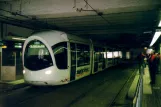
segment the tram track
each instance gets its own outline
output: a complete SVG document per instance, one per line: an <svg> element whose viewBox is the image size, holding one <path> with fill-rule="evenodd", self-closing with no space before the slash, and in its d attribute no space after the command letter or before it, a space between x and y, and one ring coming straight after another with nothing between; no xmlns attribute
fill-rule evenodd
<svg viewBox="0 0 161 107"><path fill-rule="evenodd" d="M105 77L108 79L104 80L106 79L103 79L103 82L101 82L96 85L95 85L87 90L87 91L84 92L79 95L73 100L68 104L64 107L70 107L70 106L78 101L88 95L89 92L90 94L91 90L94 90L105 84L105 83L109 85L113 83L112 82L109 78L110 77ZM33 98L41 96L45 94L47 94L51 92L53 92L57 89L53 90L48 92L46 92L42 94L41 92L41 95L33 96L23 100L24 101L19 102L16 104L14 105L16 105L29 101L27 100L31 100ZM67 86L67 87L71 85L69 84L65 86ZM88 76L91 77L95 75L90 75L92 76ZM85 78L83 79L89 79L87 78L89 77ZM77 90L80 88L76 89Z"/></svg>
<svg viewBox="0 0 161 107"><path fill-rule="evenodd" d="M14 97L16 95L15 99L18 99L16 100L14 100L12 103L12 100L9 102L11 103L2 102L8 105L5 106L9 107L8 104L10 105L10 104L14 107L17 107L15 106L24 102L32 99L36 97L43 96L41 95L46 94L52 92L57 89L59 89L59 86L51 87L36 87L28 86L23 88L17 89L13 91L6 92L6 94L2 96L0 96L0 100L2 101L6 100L5 101L11 100L9 99L14 99L15 98L11 98Z"/></svg>
<svg viewBox="0 0 161 107"><path fill-rule="evenodd" d="M73 104L81 99L85 96L89 94L87 93L90 93L92 89L93 90L99 87L100 86L105 84L106 82L107 84L107 80L109 84L113 82L108 79L106 80L102 81L104 82L99 83L95 86L92 87L83 93L80 93L82 94L78 96L67 105L64 107L69 107ZM57 91L55 90L60 88L58 87L55 88L54 86L54 90L51 90L47 92L42 93L38 93L41 95L37 95L30 97L29 97L25 99L24 99L21 101L15 104L16 105L18 105L22 103L27 102L27 101L32 99L33 98L37 97L42 96L51 92ZM69 83L68 85L70 85ZM67 86L67 85L66 84L66 86ZM60 85L60 87L61 87L61 86Z"/></svg>
<svg viewBox="0 0 161 107"><path fill-rule="evenodd" d="M96 86L92 87L87 91L83 93L71 102L66 106L64 107L69 107L80 100L81 99L88 95L91 91L92 89L93 91L106 83L107 83L107 80L110 86L111 81L108 79L104 81L100 83Z"/></svg>
<svg viewBox="0 0 161 107"><path fill-rule="evenodd" d="M115 102L117 98L125 87L130 79L135 75L136 75L136 71L135 73L134 71L131 76L130 74L130 76L127 80L126 82L125 80L125 82L122 87L121 87L119 91L113 99L110 104L105 107L112 107L118 105L116 104L115 103ZM119 106L121 106L120 103ZM126 104L121 104L124 105ZM135 71L135 69L133 70Z"/></svg>
<svg viewBox="0 0 161 107"><path fill-rule="evenodd" d="M109 79L108 79L104 81L103 82L98 84L97 86L93 87L86 92L79 96L66 106L64 107L70 107L74 104L78 102L78 101L82 99L86 96L88 96L88 95L91 91L92 89L94 91L95 90L101 86L105 84L110 86L112 83L113 82ZM106 107L112 107L115 101L122 90L126 85L129 80L135 75L135 71L134 73L135 69L134 68L132 75L130 75L130 76L125 82L117 94L115 95L110 103L111 104L106 105ZM102 90L102 91L107 89L105 88L103 89Z"/></svg>

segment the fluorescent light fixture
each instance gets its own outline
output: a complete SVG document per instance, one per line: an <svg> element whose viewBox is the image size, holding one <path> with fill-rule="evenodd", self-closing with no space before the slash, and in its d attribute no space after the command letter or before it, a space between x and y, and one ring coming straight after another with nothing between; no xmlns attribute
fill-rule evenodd
<svg viewBox="0 0 161 107"><path fill-rule="evenodd" d="M155 43L161 34L161 31L157 32L155 32L154 36L150 44L150 47Z"/></svg>
<svg viewBox="0 0 161 107"><path fill-rule="evenodd" d="M160 20L158 27L161 27L161 22Z"/></svg>
<svg viewBox="0 0 161 107"><path fill-rule="evenodd" d="M24 38L18 38L14 37L11 39L18 40L27 40Z"/></svg>

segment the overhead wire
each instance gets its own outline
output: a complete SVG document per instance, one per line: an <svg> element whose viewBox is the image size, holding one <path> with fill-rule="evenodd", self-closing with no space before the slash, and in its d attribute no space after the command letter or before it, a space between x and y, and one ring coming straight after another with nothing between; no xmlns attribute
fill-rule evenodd
<svg viewBox="0 0 161 107"><path fill-rule="evenodd" d="M104 13L99 12L92 7L86 0L83 1L87 2L85 3L89 5L94 12L96 12L98 16L99 16L104 20L110 25L110 22L102 16L103 14Z"/></svg>

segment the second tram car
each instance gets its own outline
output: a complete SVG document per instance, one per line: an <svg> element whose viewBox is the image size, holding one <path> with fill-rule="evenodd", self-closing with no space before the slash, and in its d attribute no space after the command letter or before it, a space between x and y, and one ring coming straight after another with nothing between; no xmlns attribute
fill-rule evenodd
<svg viewBox="0 0 161 107"><path fill-rule="evenodd" d="M113 57L108 61L108 54L107 48L100 44L96 43L89 39L84 39L80 37L68 34L60 31L56 31L52 30L53 31L47 31L41 32L34 34L27 39L24 44L23 49L23 63L24 71L23 69L24 78L25 82L29 84L36 85L59 85L66 84L70 82L74 81L89 75L94 74L105 69L106 68L115 64L116 64ZM120 58L118 57L119 58L115 58L115 60Z"/></svg>

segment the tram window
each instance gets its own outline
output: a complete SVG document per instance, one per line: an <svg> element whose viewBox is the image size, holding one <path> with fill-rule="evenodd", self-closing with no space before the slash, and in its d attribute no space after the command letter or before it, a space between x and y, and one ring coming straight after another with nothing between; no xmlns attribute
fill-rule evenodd
<svg viewBox="0 0 161 107"><path fill-rule="evenodd" d="M85 45L84 50L84 64L86 65L90 63L90 53L89 46Z"/></svg>
<svg viewBox="0 0 161 107"><path fill-rule="evenodd" d="M98 47L94 47L94 61L96 62L100 62L104 61L104 55L105 49L103 48Z"/></svg>
<svg viewBox="0 0 161 107"><path fill-rule="evenodd" d="M62 42L57 44L53 46L52 45L52 49L55 57L56 64L59 69L67 69L67 43L66 42Z"/></svg>
<svg viewBox="0 0 161 107"><path fill-rule="evenodd" d="M104 61L104 53L103 55L104 49L102 48L100 48L99 53L99 60L100 62Z"/></svg>
<svg viewBox="0 0 161 107"><path fill-rule="evenodd" d="M98 59L99 57L99 62L103 61L100 59L102 59L101 54L101 48L99 48L98 52L99 50L99 55Z"/></svg>
<svg viewBox="0 0 161 107"><path fill-rule="evenodd" d="M24 57L24 66L29 69L32 70L39 70L49 67L53 65L52 61L51 56L46 46L41 41L37 40L32 40L34 41L29 42L26 47Z"/></svg>
<svg viewBox="0 0 161 107"><path fill-rule="evenodd" d="M99 54L98 47L94 47L94 61L97 62L98 62L99 58Z"/></svg>
<svg viewBox="0 0 161 107"><path fill-rule="evenodd" d="M90 53L89 46L88 45L78 44L77 45L77 65L79 66L88 65L90 62Z"/></svg>
<svg viewBox="0 0 161 107"><path fill-rule="evenodd" d="M112 52L107 52L107 57L108 59L113 58Z"/></svg>

